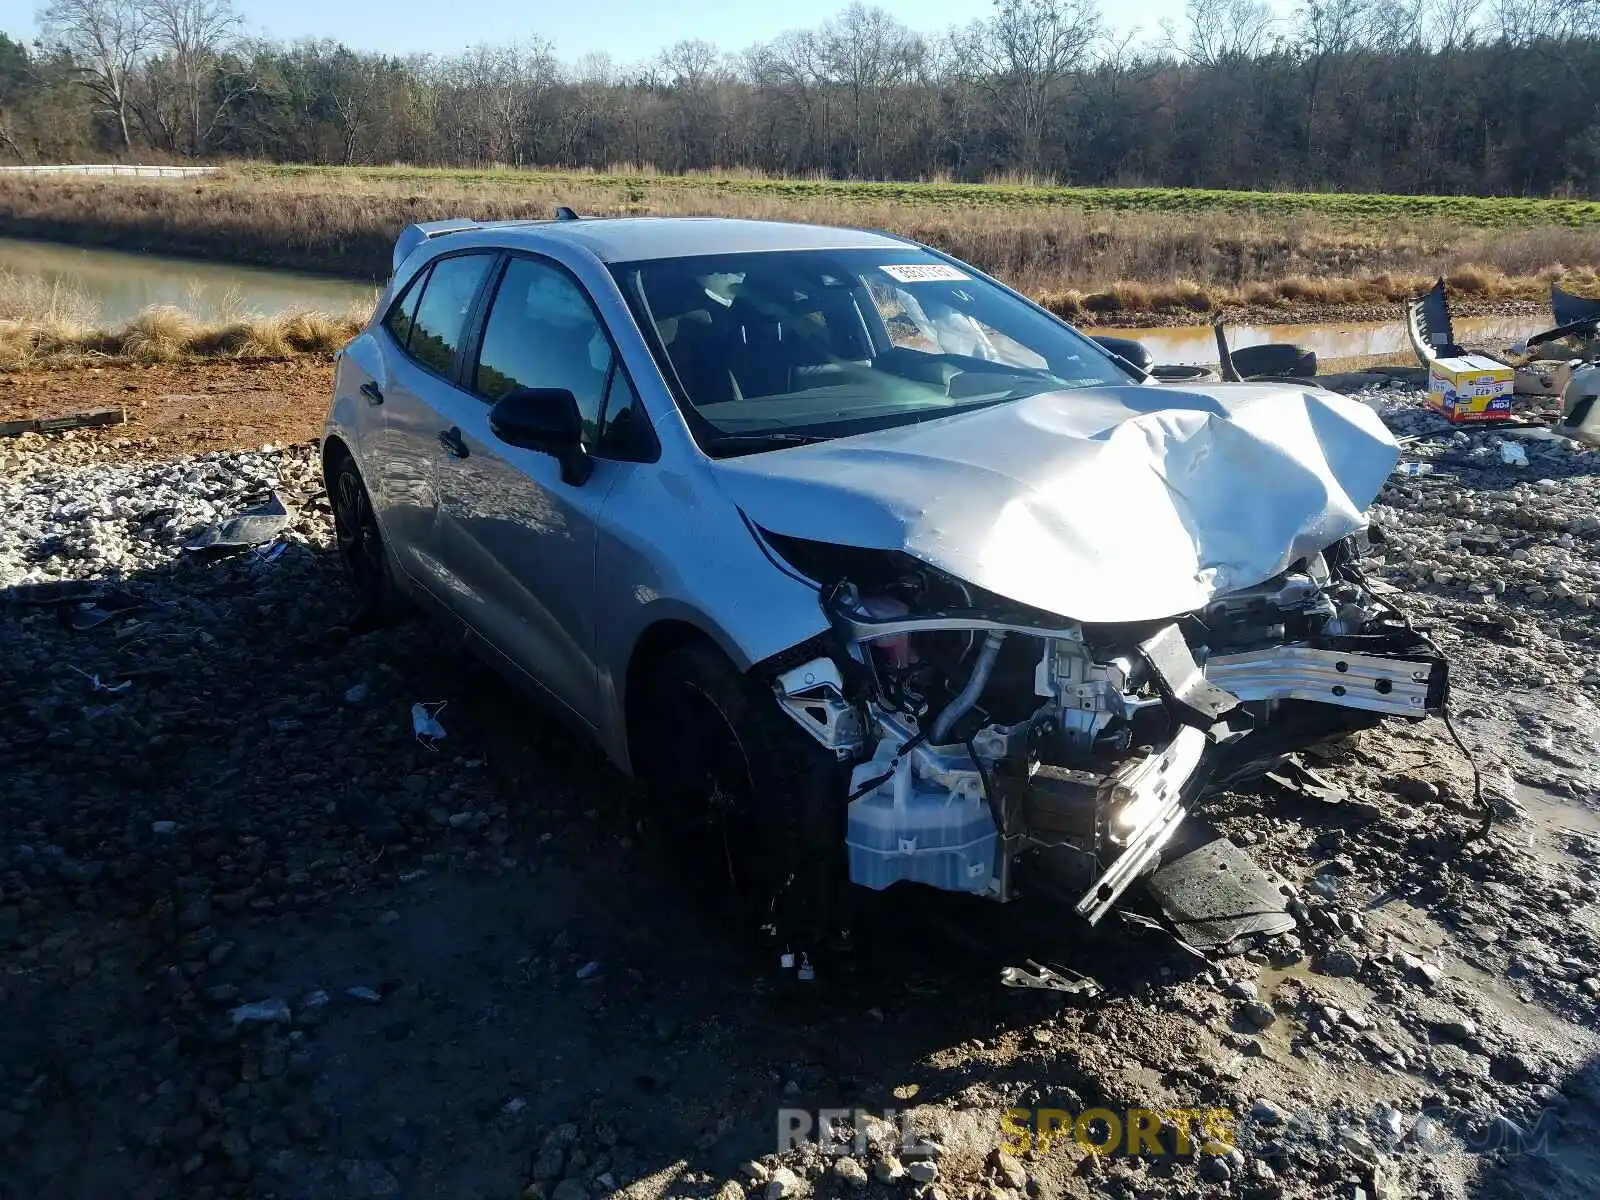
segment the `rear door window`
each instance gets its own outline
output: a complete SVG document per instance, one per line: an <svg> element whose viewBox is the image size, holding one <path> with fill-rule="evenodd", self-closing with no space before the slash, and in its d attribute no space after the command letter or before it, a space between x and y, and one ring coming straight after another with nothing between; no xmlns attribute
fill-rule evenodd
<svg viewBox="0 0 1600 1200"><path fill-rule="evenodd" d="M488 252L453 256L439 260L433 265L421 293L406 345L408 353L424 367L446 377L452 375L455 355L465 334L467 320L494 256Z"/></svg>

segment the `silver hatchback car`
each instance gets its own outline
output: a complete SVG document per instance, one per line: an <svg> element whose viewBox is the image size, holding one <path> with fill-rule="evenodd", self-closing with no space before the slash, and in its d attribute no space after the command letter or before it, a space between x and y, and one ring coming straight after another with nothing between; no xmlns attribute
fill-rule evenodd
<svg viewBox="0 0 1600 1200"><path fill-rule="evenodd" d="M1164 386L1001 283L932 249L886 233L721 219L580 219L565 211L553 221L411 225L395 244L392 275L370 326L339 354L322 455L344 563L372 612L412 599L595 738L619 767L644 781L664 825L707 856L695 870L725 878L753 927L778 935L784 962L804 963L839 927L852 884L878 890L905 881L1008 901L1036 879L1071 879L1076 913L1097 922L1136 879L1151 877L1185 818L1209 794L1388 717L1417 721L1444 708L1447 670L1439 653L1363 576L1378 533L1364 513L1398 458L1394 441L1371 408L1308 383Z"/></svg>

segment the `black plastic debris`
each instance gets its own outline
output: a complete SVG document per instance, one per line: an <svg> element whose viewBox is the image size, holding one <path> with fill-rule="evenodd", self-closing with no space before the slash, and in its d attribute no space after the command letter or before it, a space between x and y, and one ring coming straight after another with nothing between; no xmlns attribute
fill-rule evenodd
<svg viewBox="0 0 1600 1200"><path fill-rule="evenodd" d="M1563 290L1552 282L1551 291L1551 308L1557 326L1567 326L1600 321L1600 299L1581 297Z"/></svg>
<svg viewBox="0 0 1600 1200"><path fill-rule="evenodd" d="M1297 757L1291 756L1277 767L1263 776L1266 782L1286 793L1300 798L1309 799L1332 805L1344 803L1349 799L1349 793L1307 766Z"/></svg>
<svg viewBox="0 0 1600 1200"><path fill-rule="evenodd" d="M267 501L258 507L240 513L200 533L185 544L185 550L193 552L232 552L254 548L274 541L288 525L291 514L275 490Z"/></svg>
<svg viewBox="0 0 1600 1200"><path fill-rule="evenodd" d="M1217 836L1162 865L1147 881L1148 889L1183 941L1205 952L1214 952L1235 942L1270 937L1292 930L1297 922L1287 911L1286 899L1279 886L1248 854L1224 837Z"/></svg>

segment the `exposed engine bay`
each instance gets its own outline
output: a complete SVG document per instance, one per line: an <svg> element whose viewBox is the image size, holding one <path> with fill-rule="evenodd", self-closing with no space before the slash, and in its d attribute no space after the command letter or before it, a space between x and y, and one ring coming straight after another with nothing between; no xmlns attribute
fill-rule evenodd
<svg viewBox="0 0 1600 1200"><path fill-rule="evenodd" d="M819 654L776 676L776 701L787 714L851 770L846 838L851 882L876 890L905 880L1008 902L1020 894L1019 871L1039 866L1078 881L1076 912L1092 924L1104 917L1133 883L1153 868L1178 827L1207 795L1267 772L1295 752L1395 718L1415 721L1444 712L1448 666L1434 645L1366 584L1360 560L1382 537L1373 527L1335 542L1256 586L1218 596L1201 609L1170 620L1094 625L1064 620L973 587L902 552L859 550L768 533L767 542L794 569L816 582L833 630Z"/></svg>

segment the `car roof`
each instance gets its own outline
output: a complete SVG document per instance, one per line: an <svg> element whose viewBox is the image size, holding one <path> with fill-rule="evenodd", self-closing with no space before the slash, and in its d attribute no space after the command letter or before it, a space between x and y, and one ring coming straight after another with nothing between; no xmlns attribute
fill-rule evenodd
<svg viewBox="0 0 1600 1200"><path fill-rule="evenodd" d="M510 247L525 239L530 243L556 235L584 248L604 262L612 263L718 254L792 250L885 249L905 251L907 241L872 231L784 222L708 217L621 218L588 218L531 223L484 224L483 229L496 231L501 242Z"/></svg>

